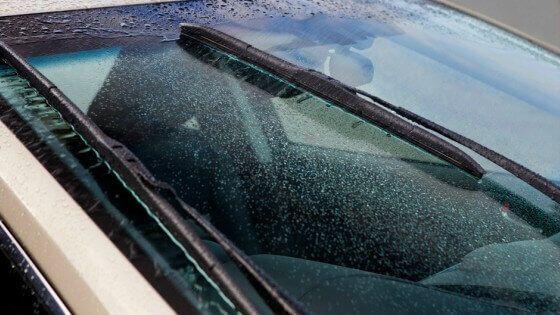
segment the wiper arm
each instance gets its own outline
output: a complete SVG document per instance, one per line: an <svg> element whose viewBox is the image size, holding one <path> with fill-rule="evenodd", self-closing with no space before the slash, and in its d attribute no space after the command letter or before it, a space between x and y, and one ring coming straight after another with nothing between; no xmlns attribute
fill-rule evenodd
<svg viewBox="0 0 560 315"><path fill-rule="evenodd" d="M455 146L448 142L417 126L422 126L458 143L465 146L513 174L553 200L560 203L560 188L549 180L514 161L472 140L405 109L394 105L378 97L352 87L316 71L302 68L280 59L256 48L240 40L214 29L196 24L184 23L181 27L181 36L183 40L193 39L238 58L244 62L261 69L363 118L376 125L412 143L475 176L480 179L486 172L475 160ZM366 100L358 95L368 97L372 102ZM385 107L396 114L392 113L380 107ZM402 117L413 122L413 124L401 118Z"/></svg>
<svg viewBox="0 0 560 315"><path fill-rule="evenodd" d="M348 87L342 83L334 79L313 70L304 69L257 49L242 41L214 29L196 24L185 23L181 25L181 40L194 40L235 57L248 64L260 69L324 100L344 109L405 140L456 166L477 178L481 178L486 172L475 160L455 146L420 127L407 121L392 113L360 97Z"/></svg>

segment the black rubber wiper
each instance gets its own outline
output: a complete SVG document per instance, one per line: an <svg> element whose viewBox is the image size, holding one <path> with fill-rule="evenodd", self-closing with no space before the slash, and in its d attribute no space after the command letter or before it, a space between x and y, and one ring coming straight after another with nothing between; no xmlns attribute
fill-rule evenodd
<svg viewBox="0 0 560 315"><path fill-rule="evenodd" d="M257 49L242 41L214 29L196 24L185 23L181 25L181 40L193 39L231 55L270 74L288 82L322 99L365 119L375 125L431 153L480 179L486 172L477 162L468 155L448 142L384 109L377 106L358 96L345 85L334 79L313 70L304 69Z"/></svg>
<svg viewBox="0 0 560 315"><path fill-rule="evenodd" d="M232 301L238 311L243 314L259 314L258 309L239 284L230 275L224 266L204 243L195 231L185 220L178 210L184 211L219 243L246 276L274 313L291 314L305 314L303 307L280 287L267 275L247 258L245 254L234 245L199 213L180 199L171 186L156 179L135 155L122 144L108 136L51 82L8 45L0 40L0 58L15 69L18 74L29 82L62 116L68 122L74 127L76 132L109 163L112 169L116 170L125 182L148 207L173 235L178 242L192 254L200 265ZM165 198L165 193L171 198Z"/></svg>
<svg viewBox="0 0 560 315"><path fill-rule="evenodd" d="M181 37L182 41L195 40L232 56L246 63L269 73L352 113L367 120L373 124L443 159L480 179L486 172L473 158L452 144L418 126L421 126L436 132L445 137L467 147L518 177L555 201L560 203L560 188L544 177L474 141L403 108L394 105L378 97L356 89L330 77L316 71L302 68L271 55L227 34L205 26L183 22L181 26ZM372 102L368 101L359 95L369 98Z"/></svg>

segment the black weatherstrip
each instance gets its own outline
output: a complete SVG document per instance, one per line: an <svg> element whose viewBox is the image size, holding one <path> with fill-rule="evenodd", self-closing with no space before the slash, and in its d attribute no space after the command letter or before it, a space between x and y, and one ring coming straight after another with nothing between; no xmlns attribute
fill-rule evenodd
<svg viewBox="0 0 560 315"><path fill-rule="evenodd" d="M555 201L560 203L560 188L542 176L482 145L402 108L394 105L380 98L348 86L343 83L314 70L304 69L271 55L237 39L212 28L184 22L181 26L181 38L186 39L194 39L234 56L247 63L262 69L321 98L355 114L388 131L457 166L467 172L479 178L486 173L484 169L468 155L453 145L414 124L417 124L434 131L470 149L498 165L532 186ZM380 107L380 105L396 113L396 115ZM373 103L366 100L358 95L368 97ZM401 116L415 123L411 123L401 118Z"/></svg>
<svg viewBox="0 0 560 315"><path fill-rule="evenodd" d="M9 64L23 77L46 98L50 105L57 109L67 121L75 127L77 131L122 177L138 196L170 231L180 244L190 252L201 266L211 277L232 301L240 312L246 314L258 314L257 309L226 271L224 267L193 230L184 220L182 216L161 196L148 187L157 181L142 164L125 146L106 135L86 116L52 83L33 67L21 56L5 43L0 40L0 58Z"/></svg>

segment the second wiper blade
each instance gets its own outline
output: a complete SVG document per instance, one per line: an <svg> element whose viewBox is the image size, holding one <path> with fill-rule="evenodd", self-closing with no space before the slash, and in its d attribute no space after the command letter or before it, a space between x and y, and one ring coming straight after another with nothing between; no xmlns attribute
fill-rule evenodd
<svg viewBox="0 0 560 315"><path fill-rule="evenodd" d="M405 120L394 114L358 96L341 82L313 70L304 69L259 50L242 41L214 29L196 24L185 23L181 25L181 40L193 39L238 58L248 64L257 67L326 101L346 110L395 135L419 147L456 166L477 178L481 178L486 172L474 159L456 147L422 128Z"/></svg>
<svg viewBox="0 0 560 315"><path fill-rule="evenodd" d="M472 140L420 116L372 95L348 86L343 83L316 71L302 68L280 59L256 48L244 42L212 28L184 22L181 26L181 36L183 40L193 39L231 55L246 63L261 69L352 113L365 119L377 126L443 159L480 179L486 172L475 160L455 146L420 127L422 126L458 143L467 147L503 168L560 204L560 188L546 178L502 155ZM373 103L366 100L358 95L368 97ZM380 107L384 107L394 112L395 114Z"/></svg>

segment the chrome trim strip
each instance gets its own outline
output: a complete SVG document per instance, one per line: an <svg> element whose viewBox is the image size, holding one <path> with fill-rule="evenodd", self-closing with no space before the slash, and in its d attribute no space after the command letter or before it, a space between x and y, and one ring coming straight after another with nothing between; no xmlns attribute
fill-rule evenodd
<svg viewBox="0 0 560 315"><path fill-rule="evenodd" d="M11 233L6 225L0 220L0 250L9 258L25 281L39 298L45 307L53 314L72 314L57 293L52 287L22 247Z"/></svg>

